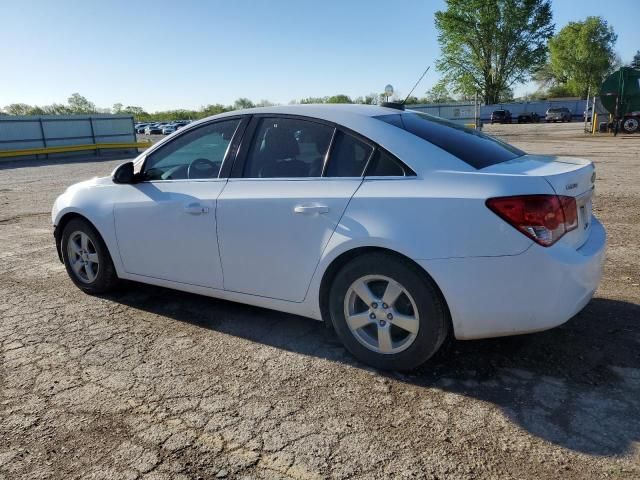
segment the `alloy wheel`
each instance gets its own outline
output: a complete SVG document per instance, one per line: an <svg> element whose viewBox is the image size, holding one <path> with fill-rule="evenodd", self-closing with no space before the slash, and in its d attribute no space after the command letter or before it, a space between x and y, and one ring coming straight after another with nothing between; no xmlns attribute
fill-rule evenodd
<svg viewBox="0 0 640 480"><path fill-rule="evenodd" d="M67 252L69 263L73 272L77 279L84 283L91 284L97 277L100 266L99 256L97 252L94 244L89 236L85 233L81 231L75 231L69 237L67 245Z"/></svg>
<svg viewBox="0 0 640 480"><path fill-rule="evenodd" d="M366 275L353 282L347 291L344 301L344 313L347 325L357 341L370 350L382 354L395 354L407 349L415 341L419 328L419 316L415 301L406 288L391 278L381 275Z"/></svg>

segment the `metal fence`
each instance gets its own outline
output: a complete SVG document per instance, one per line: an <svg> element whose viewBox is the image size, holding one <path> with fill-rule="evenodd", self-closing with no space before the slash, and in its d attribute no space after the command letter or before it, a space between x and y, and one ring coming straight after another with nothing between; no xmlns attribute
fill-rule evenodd
<svg viewBox="0 0 640 480"><path fill-rule="evenodd" d="M42 155L53 156L86 155L91 152L96 155L100 155L105 151L121 153L137 153L133 115L117 115L98 114L92 115L18 116L0 116L0 157L11 156L21 158L36 158Z"/></svg>
<svg viewBox="0 0 640 480"><path fill-rule="evenodd" d="M503 103L491 105L483 105L479 106L479 115L482 122L490 121L491 114L494 110L501 109L510 110L514 123L520 113L536 113L543 119L548 108L557 108L566 107L571 111L573 119L577 119L582 120L586 106L586 100L575 99L577 100L556 100L514 103ZM443 118L462 123L473 123L475 119L475 110L476 106L472 103L458 103L454 104L433 104L407 105L409 109L421 111Z"/></svg>

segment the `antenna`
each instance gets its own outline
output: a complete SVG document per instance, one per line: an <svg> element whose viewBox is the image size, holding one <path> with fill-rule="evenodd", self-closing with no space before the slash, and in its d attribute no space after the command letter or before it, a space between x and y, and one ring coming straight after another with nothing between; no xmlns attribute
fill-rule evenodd
<svg viewBox="0 0 640 480"><path fill-rule="evenodd" d="M429 70L430 68L430 66L428 66L411 90L409 93L402 102L402 105L404 105L406 101L410 96Z"/></svg>

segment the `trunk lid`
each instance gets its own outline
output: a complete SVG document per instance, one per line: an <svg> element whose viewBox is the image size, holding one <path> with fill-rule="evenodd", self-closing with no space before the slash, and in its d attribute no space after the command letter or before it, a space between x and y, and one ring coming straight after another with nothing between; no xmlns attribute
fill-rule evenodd
<svg viewBox="0 0 640 480"><path fill-rule="evenodd" d="M557 195L576 197L578 220L578 227L561 238L558 242L572 245L577 249L586 242L591 228L592 206L592 198L594 189L595 171L593 163L589 160L570 157L560 157L541 155L526 155L482 169L482 172L510 175L542 176L550 185Z"/></svg>

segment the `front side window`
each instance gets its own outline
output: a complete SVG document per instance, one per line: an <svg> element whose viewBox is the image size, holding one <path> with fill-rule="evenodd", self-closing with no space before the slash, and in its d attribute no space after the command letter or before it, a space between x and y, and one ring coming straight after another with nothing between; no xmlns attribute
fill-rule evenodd
<svg viewBox="0 0 640 480"><path fill-rule="evenodd" d="M217 178L232 138L240 122L239 118L204 125L177 137L173 140L150 154L146 159L142 178L147 181L160 180L205 179Z"/></svg>
<svg viewBox="0 0 640 480"><path fill-rule="evenodd" d="M325 174L328 177L359 177L363 175L363 171L372 152L372 147L343 132L337 132L332 148Z"/></svg>
<svg viewBox="0 0 640 480"><path fill-rule="evenodd" d="M243 178L276 178L321 177L323 165L334 129L326 125L301 119L268 117L259 119L246 161L243 173Z"/></svg>

